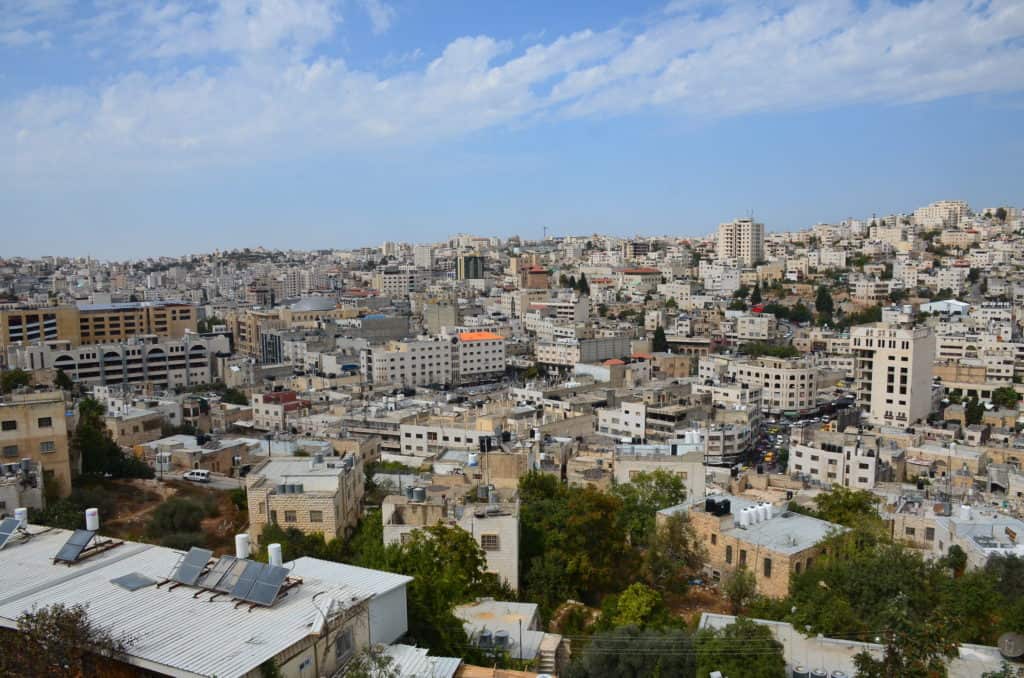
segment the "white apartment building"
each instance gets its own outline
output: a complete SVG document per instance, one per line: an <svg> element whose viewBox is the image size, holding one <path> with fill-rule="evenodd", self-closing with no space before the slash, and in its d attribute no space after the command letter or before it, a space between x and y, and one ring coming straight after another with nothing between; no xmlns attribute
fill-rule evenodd
<svg viewBox="0 0 1024 678"><path fill-rule="evenodd" d="M223 335L203 337L191 333L176 340L162 340L154 335L134 337L122 343L96 344L72 347L68 341L58 340L27 346L11 347L8 351L9 366L30 371L42 369L61 370L74 381L88 385L151 384L158 387L173 387L214 382L214 358L219 354L229 354L231 341Z"/></svg>
<svg viewBox="0 0 1024 678"><path fill-rule="evenodd" d="M504 336L488 331L460 332L451 339L457 342L455 346L456 362L453 366L455 382L461 384L488 381L500 378L506 371L506 344Z"/></svg>
<svg viewBox="0 0 1024 678"><path fill-rule="evenodd" d="M917 209L913 214L913 223L926 229L931 229L947 227L957 227L968 215L970 210L966 201L939 201Z"/></svg>
<svg viewBox="0 0 1024 678"><path fill-rule="evenodd" d="M434 264L434 249L432 245L414 245L413 252L413 263L417 268L426 269L432 269Z"/></svg>
<svg viewBox="0 0 1024 678"><path fill-rule="evenodd" d="M741 286L741 269L725 263L718 263L702 260L699 266L699 275L705 288L709 292L725 296L733 294Z"/></svg>
<svg viewBox="0 0 1024 678"><path fill-rule="evenodd" d="M588 363L623 357L630 355L630 339L626 337L604 337L591 339L556 339L552 341L537 341L534 348L537 362L551 365L569 367L582 362Z"/></svg>
<svg viewBox="0 0 1024 678"><path fill-rule="evenodd" d="M745 266L752 266L761 261L765 258L764 242L765 236L764 224L746 218L720 224L718 228L717 245L717 252L719 261L730 260L738 260Z"/></svg>
<svg viewBox="0 0 1024 678"><path fill-rule="evenodd" d="M773 414L809 410L815 407L819 381L819 368L804 358L783 358L763 357L758 359L730 362L728 366L728 374L738 382L746 384L751 387L760 387L762 395L761 412Z"/></svg>
<svg viewBox="0 0 1024 678"><path fill-rule="evenodd" d="M506 365L505 337L486 331L475 331L429 339L425 338L408 341L392 341L383 346L371 347L360 351L361 370L367 383L412 386L434 384L459 384L486 381L499 378L504 374Z"/></svg>
<svg viewBox="0 0 1024 678"><path fill-rule="evenodd" d="M929 327L903 327L881 323L851 327L851 345L855 355L855 387L859 404L867 413L873 423L896 426L906 426L926 418L931 409L932 401L931 393L932 369L936 351L936 338Z"/></svg>
<svg viewBox="0 0 1024 678"><path fill-rule="evenodd" d="M791 474L807 478L810 482L824 486L838 486L869 491L873 489L878 479L879 442L875 436L856 433L831 432L809 427L793 428L791 435L789 469Z"/></svg>
<svg viewBox="0 0 1024 678"><path fill-rule="evenodd" d="M874 279L874 278L863 277L853 281L852 299L859 304L868 305L873 305L887 303L892 286L891 281Z"/></svg>
<svg viewBox="0 0 1024 678"><path fill-rule="evenodd" d="M378 270L374 275L373 284L374 288L384 295L396 297L405 297L414 292L424 290L431 281L431 272L414 266L405 266Z"/></svg>
<svg viewBox="0 0 1024 678"><path fill-rule="evenodd" d="M618 408L606 408L598 409L598 433L615 436L621 439L625 439L642 441L646 436L646 428L647 406L643 401L623 401Z"/></svg>

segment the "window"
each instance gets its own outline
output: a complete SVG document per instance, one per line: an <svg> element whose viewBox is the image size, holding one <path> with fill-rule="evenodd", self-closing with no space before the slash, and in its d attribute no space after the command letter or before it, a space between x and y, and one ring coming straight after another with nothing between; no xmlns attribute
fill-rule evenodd
<svg viewBox="0 0 1024 678"><path fill-rule="evenodd" d="M17 422L14 420L5 420L0 425L0 430L7 431L17 430Z"/></svg>
<svg viewBox="0 0 1024 678"><path fill-rule="evenodd" d="M747 557L747 553L745 549L741 549L739 553L739 566L746 566Z"/></svg>
<svg viewBox="0 0 1024 678"><path fill-rule="evenodd" d="M772 563L771 559L765 558L763 561L763 571L765 578L771 578Z"/></svg>
<svg viewBox="0 0 1024 678"><path fill-rule="evenodd" d="M801 570L801 563L796 561L795 566L795 572L796 574L800 574Z"/></svg>
<svg viewBox="0 0 1024 678"><path fill-rule="evenodd" d="M271 510L270 513L270 521L273 525L278 523L277 511L275 510Z"/></svg>
<svg viewBox="0 0 1024 678"><path fill-rule="evenodd" d="M712 533L710 541L712 545L716 545L717 543L717 534Z"/></svg>
<svg viewBox="0 0 1024 678"><path fill-rule="evenodd" d="M732 545L727 545L725 553L725 560L727 564L732 564Z"/></svg>
<svg viewBox="0 0 1024 678"><path fill-rule="evenodd" d="M905 531L906 536L913 537L916 533L916 529L913 527L907 527L906 526Z"/></svg>
<svg viewBox="0 0 1024 678"><path fill-rule="evenodd" d="M932 527L926 527L925 534L925 539L929 541L933 541L935 537L935 529Z"/></svg>
<svg viewBox="0 0 1024 678"><path fill-rule="evenodd" d="M4 446L2 452L4 457L18 457L18 445L10 445L8 446Z"/></svg>
<svg viewBox="0 0 1024 678"><path fill-rule="evenodd" d="M40 428L51 428L53 424L52 423L52 417L42 417L37 419L37 426Z"/></svg>
<svg viewBox="0 0 1024 678"><path fill-rule="evenodd" d="M323 522L323 512L319 510L311 510L309 513L309 522Z"/></svg>
<svg viewBox="0 0 1024 678"><path fill-rule="evenodd" d="M40 453L53 453L56 449L55 442L51 441L41 441L40 444Z"/></svg>
<svg viewBox="0 0 1024 678"><path fill-rule="evenodd" d="M499 535L495 534L482 534L480 540L482 549L486 551L496 551L500 549Z"/></svg>
<svg viewBox="0 0 1024 678"><path fill-rule="evenodd" d="M352 656L354 652L354 643L353 634L351 629L347 629L339 633L335 641L336 651L336 660L340 663L347 662Z"/></svg>

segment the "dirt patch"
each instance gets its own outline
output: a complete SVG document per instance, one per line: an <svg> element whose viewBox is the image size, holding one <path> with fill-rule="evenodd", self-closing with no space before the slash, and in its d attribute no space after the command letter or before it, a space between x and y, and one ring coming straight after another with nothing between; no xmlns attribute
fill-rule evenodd
<svg viewBox="0 0 1024 678"><path fill-rule="evenodd" d="M684 595L667 597L666 603L674 615L683 618L691 628L696 626L702 613L707 612L723 614L731 614L731 605L717 588L706 584L691 586Z"/></svg>

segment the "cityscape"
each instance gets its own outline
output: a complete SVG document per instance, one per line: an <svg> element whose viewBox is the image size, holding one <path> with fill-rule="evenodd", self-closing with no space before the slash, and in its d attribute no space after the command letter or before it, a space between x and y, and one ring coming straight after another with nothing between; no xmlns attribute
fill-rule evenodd
<svg viewBox="0 0 1024 678"><path fill-rule="evenodd" d="M18 677L481 678L1024 678L1024 427L1024 213L1019 200L1024 13L1019 2L697 3L565 5L306 0L121 3L0 3L0 212L0 675Z"/></svg>

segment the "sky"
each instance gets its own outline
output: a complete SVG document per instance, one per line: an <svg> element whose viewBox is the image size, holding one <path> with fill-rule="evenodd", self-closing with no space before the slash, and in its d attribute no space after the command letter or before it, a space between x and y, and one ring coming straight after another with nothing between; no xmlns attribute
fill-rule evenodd
<svg viewBox="0 0 1024 678"><path fill-rule="evenodd" d="M966 199L976 208L1020 203L1024 133L1024 6L1020 0L967 1L665 2L375 0L0 0L0 256L89 255L103 259L185 254L237 247L351 248L395 240L430 242L461 232L505 237L601 233L688 236L709 234L719 222L752 214L771 230L790 230L845 218L904 212L939 199Z"/></svg>

